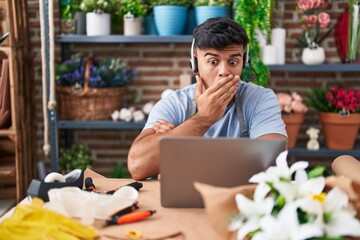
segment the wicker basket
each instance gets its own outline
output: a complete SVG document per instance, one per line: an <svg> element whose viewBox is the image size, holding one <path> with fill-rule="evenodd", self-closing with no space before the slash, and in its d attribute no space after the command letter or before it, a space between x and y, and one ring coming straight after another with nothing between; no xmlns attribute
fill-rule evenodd
<svg viewBox="0 0 360 240"><path fill-rule="evenodd" d="M102 120L109 119L111 115L114 110L119 110L121 106L122 97L125 89L124 87L104 88L90 88L88 84L88 80L90 75L90 68L92 61L87 61L86 65L85 76L85 80L84 87L80 89L76 89L73 87L61 86L57 86L58 99L60 104L60 116L62 119L81 120Z"/></svg>

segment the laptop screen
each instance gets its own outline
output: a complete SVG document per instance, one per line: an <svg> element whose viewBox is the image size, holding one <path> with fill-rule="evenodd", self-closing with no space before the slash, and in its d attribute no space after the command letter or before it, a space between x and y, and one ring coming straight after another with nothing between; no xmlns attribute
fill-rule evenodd
<svg viewBox="0 0 360 240"><path fill-rule="evenodd" d="M264 170L270 166L275 164L276 157L286 148L286 144L284 140L276 139L220 138L188 137L169 137L160 140L160 169L161 201L162 207L184 207L195 208L204 207L201 196L193 186L195 181L221 187L233 187L241 185L248 184L249 178L255 174Z"/></svg>

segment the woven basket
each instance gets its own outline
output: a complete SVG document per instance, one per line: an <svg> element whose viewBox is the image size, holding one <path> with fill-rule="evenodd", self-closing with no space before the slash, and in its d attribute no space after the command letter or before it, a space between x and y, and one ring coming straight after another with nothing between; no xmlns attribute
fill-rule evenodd
<svg viewBox="0 0 360 240"><path fill-rule="evenodd" d="M122 97L125 89L124 87L104 88L93 88L89 87L88 81L90 74L90 68L92 61L90 60L86 62L85 79L84 87L80 89L76 89L73 87L57 86L58 99L60 104L60 116L62 119L79 120L105 120L110 118L113 111L115 110L119 110L121 106Z"/></svg>

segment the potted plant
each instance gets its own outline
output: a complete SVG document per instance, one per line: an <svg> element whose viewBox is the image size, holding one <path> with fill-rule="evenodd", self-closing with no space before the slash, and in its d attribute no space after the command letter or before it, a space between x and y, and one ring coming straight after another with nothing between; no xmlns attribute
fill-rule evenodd
<svg viewBox="0 0 360 240"><path fill-rule="evenodd" d="M300 128L304 120L304 115L308 110L307 106L304 104L301 96L295 92L292 92L291 94L280 92L276 94L281 108L282 118L286 125L286 129L288 136L288 148L294 148L296 144L297 139Z"/></svg>
<svg viewBox="0 0 360 240"><path fill-rule="evenodd" d="M197 25L198 25L204 22L209 18L218 17L224 17L229 15L230 6L232 5L232 0L195 0L194 2L195 12L195 16Z"/></svg>
<svg viewBox="0 0 360 240"><path fill-rule="evenodd" d="M189 1L185 0L154 0L152 3L153 7L155 23L157 29L159 33L159 35L164 36L175 35L179 35L183 33L187 17L187 8L189 5Z"/></svg>
<svg viewBox="0 0 360 240"><path fill-rule="evenodd" d="M314 108L320 113L320 122L321 122L326 142L327 148L332 149L340 149L347 150L353 148L358 132L360 121L360 91L350 88L344 88L340 87L329 89L325 88L312 88L306 91L306 97L304 100L305 104Z"/></svg>
<svg viewBox="0 0 360 240"><path fill-rule="evenodd" d="M320 45L325 38L330 34L332 28L330 28L321 36L322 29L326 29L329 25L330 21L330 15L323 10L327 5L326 1L312 0L305 1L303 0L297 0L297 10L303 15L300 17L302 26L305 30L300 38L298 38L299 43L304 47L302 55L302 61L306 64L321 64L325 61L325 56L324 49Z"/></svg>
<svg viewBox="0 0 360 240"><path fill-rule="evenodd" d="M67 34L74 34L76 31L76 23L75 16L77 11L78 13L79 9L79 4L80 0L64 0L60 1L60 9L61 25L61 29L62 33Z"/></svg>
<svg viewBox="0 0 360 240"><path fill-rule="evenodd" d="M57 64L56 69L56 77L58 96L60 99L60 113L61 117L66 119L87 120L100 120L109 119L113 111L121 108L121 100L126 87L134 78L136 74L135 68L130 68L119 58L106 58L101 60L95 59L89 59L85 61L77 55L61 64Z"/></svg>
<svg viewBox="0 0 360 240"><path fill-rule="evenodd" d="M144 19L143 18L146 14L146 10L144 5L141 0L121 0L120 16L122 16L124 21L124 35L141 35L143 31L143 23Z"/></svg>
<svg viewBox="0 0 360 240"><path fill-rule="evenodd" d="M61 172L65 173L77 169L85 170L85 169L90 167L92 163L91 154L91 152L82 144L73 144L70 149L65 149L61 150L59 158L59 164Z"/></svg>
<svg viewBox="0 0 360 240"><path fill-rule="evenodd" d="M86 12L86 32L88 36L105 35L109 35L111 32L111 17L116 15L114 14L118 9L118 3L110 0L100 0L102 1L94 0L82 0L80 7L82 11Z"/></svg>

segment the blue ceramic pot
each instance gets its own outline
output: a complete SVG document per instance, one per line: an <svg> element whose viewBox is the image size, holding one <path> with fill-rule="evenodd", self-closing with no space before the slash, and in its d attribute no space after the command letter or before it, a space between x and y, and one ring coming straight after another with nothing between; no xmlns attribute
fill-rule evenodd
<svg viewBox="0 0 360 240"><path fill-rule="evenodd" d="M225 17L229 15L229 8L225 6L199 6L195 7L195 16L197 25L199 25L206 21L207 19L215 17Z"/></svg>
<svg viewBox="0 0 360 240"><path fill-rule="evenodd" d="M154 12L155 24L160 36L179 35L183 33L187 17L187 8L184 6L160 5L162 6L156 6L153 8Z"/></svg>

